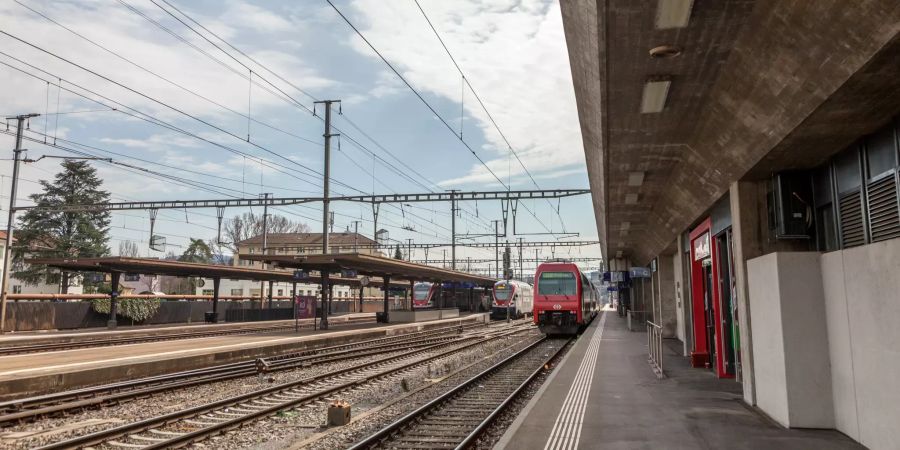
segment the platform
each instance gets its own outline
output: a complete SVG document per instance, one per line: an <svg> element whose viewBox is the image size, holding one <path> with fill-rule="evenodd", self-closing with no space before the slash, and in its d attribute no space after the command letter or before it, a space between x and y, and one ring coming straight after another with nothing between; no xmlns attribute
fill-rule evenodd
<svg viewBox="0 0 900 450"><path fill-rule="evenodd" d="M149 325L121 326L113 330L105 328L86 328L71 330L46 330L15 332L11 332L0 335L0 346L78 342L84 340L173 335L203 331L224 331L248 329L270 326L284 326L289 327L295 324L294 319L283 320L240 322L220 322L215 324L202 322ZM347 320L360 320L366 318L374 319L375 313L351 313L329 316L329 321L340 323ZM302 326L311 326L313 319L299 319L298 323Z"/></svg>
<svg viewBox="0 0 900 450"><path fill-rule="evenodd" d="M460 317L460 312L458 308L446 308L444 309L420 309L409 311L403 311L399 310L390 312L389 319L390 323L410 323L455 318Z"/></svg>
<svg viewBox="0 0 900 450"><path fill-rule="evenodd" d="M628 331L624 320L611 311L606 311L593 322L502 437L494 449L525 450L592 448L618 449L778 449L864 449L837 431L784 429L743 403L738 382L717 379L708 371L690 368L686 360L672 348L667 350L665 368L668 377L658 380L647 362L646 333Z"/></svg>
<svg viewBox="0 0 900 450"><path fill-rule="evenodd" d="M458 318L420 323L387 325L371 323L349 325L327 331L303 329L296 333L292 330L274 333L244 334L174 340L6 356L0 357L0 400L45 393L103 383L188 370L255 358L272 356L301 350L423 330L434 327L468 321L487 322L485 314L474 314Z"/></svg>

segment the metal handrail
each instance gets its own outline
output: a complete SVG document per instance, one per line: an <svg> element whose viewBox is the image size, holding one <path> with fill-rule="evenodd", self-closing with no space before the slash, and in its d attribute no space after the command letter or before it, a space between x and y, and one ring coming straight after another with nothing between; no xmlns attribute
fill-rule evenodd
<svg viewBox="0 0 900 450"><path fill-rule="evenodd" d="M647 321L647 340L649 360L651 367L659 378L664 378L663 363L663 351L662 328L661 326L650 321Z"/></svg>

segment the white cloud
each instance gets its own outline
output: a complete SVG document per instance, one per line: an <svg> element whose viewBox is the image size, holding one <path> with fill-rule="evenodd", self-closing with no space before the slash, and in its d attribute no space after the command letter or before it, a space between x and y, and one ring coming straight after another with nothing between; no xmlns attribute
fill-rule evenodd
<svg viewBox="0 0 900 450"><path fill-rule="evenodd" d="M487 3L475 0L441 1L421 1L422 6L462 69L530 172L536 176L542 172L582 163L584 156L559 6L556 2L496 0ZM356 25L386 58L391 61L416 88L459 103L461 78L415 4L404 0L356 0L353 4ZM467 114L473 117L491 145L478 152L505 183L508 172L514 177L524 172L514 158L508 170L507 147L471 94L467 91L464 103ZM443 186L497 181L476 161L467 175L443 182ZM361 39L353 37L350 42L358 52L369 57L377 58ZM456 112L438 111L448 119Z"/></svg>
<svg viewBox="0 0 900 450"><path fill-rule="evenodd" d="M73 1L29 1L29 6L94 41L169 80L240 113L248 112L248 71L152 5L130 2L135 8L173 30L191 43L213 55L233 71L199 53L113 0ZM15 4L5 3L0 8L0 20L4 25L4 30L74 62L186 112L216 121L241 118L212 103L193 95L122 60ZM217 17L206 17L184 9L206 26L235 43L259 61L286 75L294 84L315 89L328 86L333 82L321 76L297 56L272 48L269 41L261 41L259 49L240 39L233 39L242 30L249 32L278 32L280 37L289 39L292 26L289 20L256 6L234 1ZM64 87L72 88L71 83L82 85L127 105L168 120L186 120L185 116L167 107L108 82L10 38L4 36L0 41L5 51L49 72L40 76L55 82L62 77ZM3 84L5 92L17 95L0 94L0 99L13 110L44 110L45 84L3 67L0 73L12 75ZM285 101L255 86L251 110L254 115L275 107L287 108ZM61 102L72 102L76 97L63 91ZM0 57L0 61L10 62L6 57ZM27 71L38 74L33 68Z"/></svg>

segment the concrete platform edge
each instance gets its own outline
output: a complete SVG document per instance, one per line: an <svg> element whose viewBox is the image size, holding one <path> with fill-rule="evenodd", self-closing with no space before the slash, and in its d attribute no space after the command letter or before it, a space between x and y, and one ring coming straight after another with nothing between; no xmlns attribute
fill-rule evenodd
<svg viewBox="0 0 900 450"><path fill-rule="evenodd" d="M117 365L30 376L0 382L0 400L8 400L100 384L99 379L104 383L120 381L202 368L254 358L274 356L300 350L408 333L460 322L474 321L481 322L480 314L439 321L392 325L388 327L362 330L352 333L345 331L337 331L342 335L326 334L313 335L298 341L274 345L254 347L204 354L197 354ZM102 351L103 347L97 347Z"/></svg>

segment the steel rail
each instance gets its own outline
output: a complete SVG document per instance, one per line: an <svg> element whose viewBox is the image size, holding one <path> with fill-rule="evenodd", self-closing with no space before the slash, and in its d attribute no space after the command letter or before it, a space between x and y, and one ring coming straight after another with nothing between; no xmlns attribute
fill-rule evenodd
<svg viewBox="0 0 900 450"><path fill-rule="evenodd" d="M287 393L291 390L304 386L313 386L317 383L332 382L340 377L400 361L445 346L445 344L435 344L425 348L413 350L355 366L336 370L323 374L289 382L205 404L85 435L40 447L36 450L57 450L79 448L107 443L115 439L167 426L214 412L223 408L239 405L248 406L249 402L266 398L270 395ZM240 417L206 426L195 431L186 433L142 447L143 450L178 448L280 411L317 400L339 391L357 387L361 384L410 369L489 341L495 337L489 335L473 342L398 366L393 366L377 373L326 388L271 406L255 410ZM506 331L509 335L524 332L525 328Z"/></svg>
<svg viewBox="0 0 900 450"><path fill-rule="evenodd" d="M430 414L439 408L463 396L474 387L521 358L543 343L550 341L545 335L541 340L535 342L513 354L478 374L381 429L350 447L349 450L357 450L377 448L413 425L417 420ZM546 365L559 356L573 339L569 339L554 352L550 357L545 359L533 372L484 419L470 432L456 448L462 448L472 442L497 416L501 412L544 370Z"/></svg>
<svg viewBox="0 0 900 450"><path fill-rule="evenodd" d="M257 374L256 359L217 366L140 379L9 401L0 403L0 426L16 423L75 409L103 406L136 397L185 388L204 383L221 381ZM410 348L410 343L415 342L415 347L461 339L460 334L442 335L450 331L458 331L460 327L452 326L395 336L368 340L352 343L307 350L263 359L273 372L322 363L394 351L399 347L403 349ZM476 324L467 324L466 329L476 328ZM361 346L363 351L357 352Z"/></svg>

